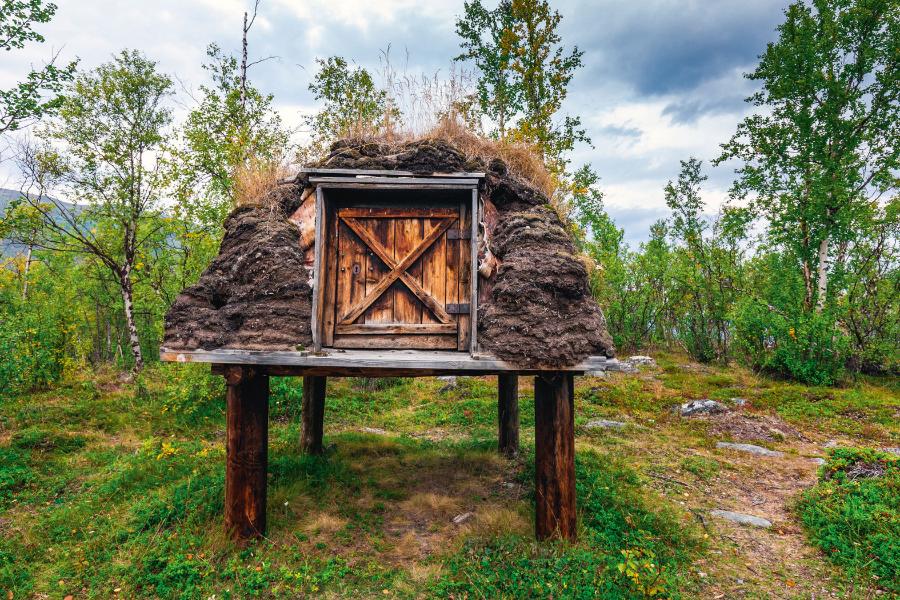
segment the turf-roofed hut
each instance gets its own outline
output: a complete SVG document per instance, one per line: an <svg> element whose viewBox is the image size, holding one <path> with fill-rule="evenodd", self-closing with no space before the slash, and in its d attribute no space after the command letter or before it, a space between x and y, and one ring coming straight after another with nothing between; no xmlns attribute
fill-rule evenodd
<svg viewBox="0 0 900 600"><path fill-rule="evenodd" d="M574 539L576 530L574 460L573 375L615 367L614 351L602 313L590 293L587 268L548 197L499 158L468 156L446 141L427 139L399 144L347 139L335 144L326 158L290 179L269 187L255 202L236 208L228 218L219 254L195 285L184 290L166 315L163 360L208 362L225 378L227 389L226 527L238 538L261 535L265 529L268 376L304 376L301 447L307 452L321 452L326 378L332 376L498 375L499 450L510 455L518 451L518 375L535 375L536 536Z"/></svg>

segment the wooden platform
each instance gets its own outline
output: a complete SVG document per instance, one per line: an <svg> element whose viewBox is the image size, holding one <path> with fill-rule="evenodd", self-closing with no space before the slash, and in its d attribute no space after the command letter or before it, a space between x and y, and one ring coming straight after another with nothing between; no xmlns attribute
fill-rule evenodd
<svg viewBox="0 0 900 600"><path fill-rule="evenodd" d="M628 368L618 361L599 356L589 357L580 363L570 367L557 367L542 369L524 369L490 355L481 354L473 356L463 352L408 350L327 350L317 353L305 351L260 351L228 349L182 351L162 348L159 357L164 361L209 363L217 365L241 365L262 367L262 371L270 375L378 376L406 376L411 377L449 374L486 375L513 373L525 375L552 372L565 372L573 374L582 374L594 371L622 371Z"/></svg>

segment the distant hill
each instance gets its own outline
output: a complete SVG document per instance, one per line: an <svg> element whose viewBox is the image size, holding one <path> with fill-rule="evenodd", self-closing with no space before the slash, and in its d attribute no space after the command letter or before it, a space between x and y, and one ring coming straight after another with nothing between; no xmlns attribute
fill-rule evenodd
<svg viewBox="0 0 900 600"><path fill-rule="evenodd" d="M13 201L21 197L22 193L18 190L4 188L0 188L0 219L4 216L7 208ZM14 243L6 239L0 239L0 257L12 256L24 251L24 247L19 244ZM62 203L68 207L73 206L68 203Z"/></svg>

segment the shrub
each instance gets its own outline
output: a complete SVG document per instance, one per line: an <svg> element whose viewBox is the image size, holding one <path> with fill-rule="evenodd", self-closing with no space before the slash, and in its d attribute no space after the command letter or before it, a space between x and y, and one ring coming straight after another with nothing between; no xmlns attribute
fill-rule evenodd
<svg viewBox="0 0 900 600"><path fill-rule="evenodd" d="M33 310L27 305L12 308L12 312L0 311L0 388L8 392L18 393L41 387L45 387L57 381L63 373L66 324L57 319L52 311Z"/></svg>
<svg viewBox="0 0 900 600"><path fill-rule="evenodd" d="M739 302L734 312L734 320L738 345L754 368L814 385L831 385L843 375L847 358L848 340L845 334L838 329L835 319L829 313L799 312L788 314L775 310L755 299L746 298Z"/></svg>
<svg viewBox="0 0 900 600"><path fill-rule="evenodd" d="M819 483L803 494L798 506L799 515L810 539L835 563L841 565L854 577L876 576L880 586L894 593L900 593L900 458L871 450L835 449L822 469Z"/></svg>

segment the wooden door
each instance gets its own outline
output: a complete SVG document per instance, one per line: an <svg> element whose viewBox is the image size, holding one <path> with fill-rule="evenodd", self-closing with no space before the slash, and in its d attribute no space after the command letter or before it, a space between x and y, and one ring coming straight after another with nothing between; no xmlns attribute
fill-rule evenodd
<svg viewBox="0 0 900 600"><path fill-rule="evenodd" d="M324 345L342 348L431 349L468 350L469 320L470 221L464 202L458 205L435 207L338 207L332 214L331 239L327 245L325 264L334 276L325 299Z"/></svg>

